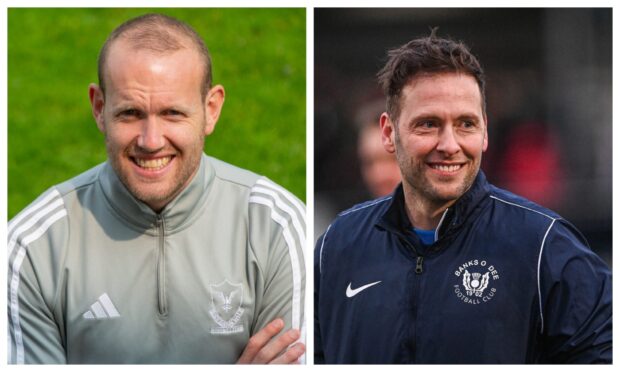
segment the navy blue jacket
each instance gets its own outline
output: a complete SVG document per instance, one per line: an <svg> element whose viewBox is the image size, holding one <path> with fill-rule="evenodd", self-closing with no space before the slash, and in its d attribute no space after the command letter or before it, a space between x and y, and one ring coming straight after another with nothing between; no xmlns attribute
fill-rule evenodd
<svg viewBox="0 0 620 372"><path fill-rule="evenodd" d="M604 262L590 250L585 239L576 228L556 214L529 201L488 184L480 171L474 184L443 216L437 230L437 241L426 248L413 232L406 214L402 185L391 196L365 203L341 213L318 241L315 252L315 363L610 363L612 356L612 287L611 272Z"/></svg>

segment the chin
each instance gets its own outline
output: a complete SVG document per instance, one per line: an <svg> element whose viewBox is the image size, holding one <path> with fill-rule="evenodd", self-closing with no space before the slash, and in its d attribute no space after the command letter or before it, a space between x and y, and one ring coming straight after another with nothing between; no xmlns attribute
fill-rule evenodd
<svg viewBox="0 0 620 372"><path fill-rule="evenodd" d="M442 202L446 202L455 200L461 197L466 191L460 185L456 187L445 188L441 187L435 187L434 194L435 200Z"/></svg>
<svg viewBox="0 0 620 372"><path fill-rule="evenodd" d="M133 195L139 200L147 204L159 203L168 197L162 193L156 192L150 192L141 188L137 189L131 188L130 190Z"/></svg>
<svg viewBox="0 0 620 372"><path fill-rule="evenodd" d="M160 181L156 182L146 180L141 180L129 177L125 179L128 182L123 182L132 195L137 199L148 204L162 202L160 201L165 200L175 191L165 182Z"/></svg>

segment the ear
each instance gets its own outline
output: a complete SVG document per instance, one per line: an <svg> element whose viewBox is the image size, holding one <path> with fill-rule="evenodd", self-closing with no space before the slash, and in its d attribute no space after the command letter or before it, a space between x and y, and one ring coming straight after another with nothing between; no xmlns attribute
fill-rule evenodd
<svg viewBox="0 0 620 372"><path fill-rule="evenodd" d="M218 120L224 103L225 97L225 92L224 87L220 85L216 85L210 89L205 98L205 118L206 116L205 136L210 135L213 131Z"/></svg>
<svg viewBox="0 0 620 372"><path fill-rule="evenodd" d="M103 115L105 101L103 92L99 86L93 83L89 84L89 96L91 104L92 110L93 115L99 129L103 133L105 133L105 128L104 124Z"/></svg>
<svg viewBox="0 0 620 372"><path fill-rule="evenodd" d="M396 151L395 140L395 131L396 129L394 125L387 112L383 112L380 118L380 125L382 141L384 147L389 153L393 153Z"/></svg>
<svg viewBox="0 0 620 372"><path fill-rule="evenodd" d="M484 152L487 150L488 144L488 132L487 130L488 126L488 122L487 117L485 112L483 116L484 122L484 134L482 151Z"/></svg>

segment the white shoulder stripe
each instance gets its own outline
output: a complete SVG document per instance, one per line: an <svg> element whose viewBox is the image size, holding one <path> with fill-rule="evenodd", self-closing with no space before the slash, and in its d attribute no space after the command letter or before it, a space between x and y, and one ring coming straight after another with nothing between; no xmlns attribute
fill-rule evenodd
<svg viewBox="0 0 620 372"><path fill-rule="evenodd" d="M514 203L506 201L497 197L491 195L490 197L496 200L506 204L514 206L534 212L549 218L551 222L546 231L541 243L540 248L537 267L537 287L538 291L539 307L541 323L541 327L540 332L542 333L544 329L544 321L542 299L540 281L540 269L543 251L545 242L549 232L557 219L553 217L539 211Z"/></svg>
<svg viewBox="0 0 620 372"><path fill-rule="evenodd" d="M532 212L534 212L544 216L552 220L556 220L557 219L546 214L524 206L514 203L506 201L497 197L491 195L490 198L497 200L506 204L514 206L528 210Z"/></svg>
<svg viewBox="0 0 620 372"><path fill-rule="evenodd" d="M61 195L59 193L55 188L51 192L38 202L28 207L16 216L9 224L7 230L7 235L9 235L14 227L23 219L36 211L48 203L48 202L57 197Z"/></svg>
<svg viewBox="0 0 620 372"><path fill-rule="evenodd" d="M44 217L57 208L64 205L63 199L61 197L48 205L47 205L28 220L24 223L18 226L14 224L14 227L18 227L12 233L8 233L9 238L8 247L8 257L10 258L16 243L18 237L31 228L37 223Z"/></svg>
<svg viewBox="0 0 620 372"><path fill-rule="evenodd" d="M537 284L538 288L539 306L541 322L541 327L540 331L542 335L544 328L544 322L542 304L542 300L540 282L540 270L542 255L544 247L545 242L548 234L557 219L553 219L546 232L542 240L538 259L537 272Z"/></svg>
<svg viewBox="0 0 620 372"><path fill-rule="evenodd" d="M34 231L21 240L19 245L19 249L11 267L12 271L10 286L10 318L12 322L12 328L15 351L16 355L15 363L19 364L23 364L25 360L23 340L19 317L19 311L18 292L20 281L20 271L26 252L26 246L43 235L52 224L67 215L66 209L62 209L49 217ZM9 363L12 363L12 355L9 355Z"/></svg>
<svg viewBox="0 0 620 372"><path fill-rule="evenodd" d="M300 237L300 242L305 242L305 234L304 229L301 225L297 216L294 210L281 200L277 193L266 188L260 187L255 187L252 189L253 193L260 193L272 196L275 202L275 205L283 211L287 213L291 218L294 226L297 232ZM302 213L301 217L305 226L305 217Z"/></svg>
<svg viewBox="0 0 620 372"><path fill-rule="evenodd" d="M291 203L293 204L298 211L300 215L305 216L305 208L302 203L301 203L295 198L291 194L291 193L282 187L266 179L260 179L255 183L264 186L269 187L278 191Z"/></svg>
<svg viewBox="0 0 620 372"><path fill-rule="evenodd" d="M382 202L387 201L392 199L392 196L388 196L388 197L383 198L375 201L369 204L359 207L355 209L345 211L339 214L339 216L343 216L360 210L373 206Z"/></svg>
<svg viewBox="0 0 620 372"><path fill-rule="evenodd" d="M292 314L292 327L300 330L301 320L301 265L297 251L298 249L296 242L291 233L287 219L278 213L274 207L274 203L269 199L258 196L250 196L250 203L256 203L265 205L269 207L271 211L271 218L282 227L284 239L288 247L288 251L290 256L292 269L293 279ZM300 240L300 242L303 248L304 240ZM303 255L303 249L301 251Z"/></svg>
<svg viewBox="0 0 620 372"><path fill-rule="evenodd" d="M319 271L321 274L322 270L322 256L323 248L325 241L325 239L332 225L330 224L326 230L323 236L319 254Z"/></svg>

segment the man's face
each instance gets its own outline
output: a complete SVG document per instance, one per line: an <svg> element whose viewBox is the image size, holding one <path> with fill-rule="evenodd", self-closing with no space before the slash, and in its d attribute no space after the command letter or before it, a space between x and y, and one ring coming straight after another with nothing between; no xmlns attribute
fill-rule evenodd
<svg viewBox="0 0 620 372"><path fill-rule="evenodd" d="M482 154L487 148L486 116L482 111L481 96L478 86L474 78L468 75L455 73L443 73L439 74L415 76L403 89L401 99L401 112L396 124L384 113L381 119L382 133L385 148L391 152L395 152L404 181L405 192L411 192L421 202L438 207L454 201L464 194L471 186L479 170Z"/></svg>
<svg viewBox="0 0 620 372"><path fill-rule="evenodd" d="M91 85L90 93L93 110L99 128L105 134L108 157L111 165L123 183L133 195L156 211L160 211L169 202L189 183L199 167L205 136L212 132L223 101L223 87L214 87L203 100L200 89L203 71L199 54L192 49L183 49L165 54L156 54L147 50L133 50L128 43L121 39L114 42L109 51L105 76L106 85L105 100L98 86Z"/></svg>

